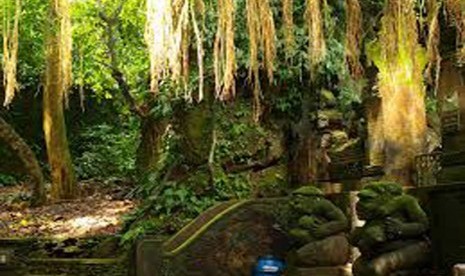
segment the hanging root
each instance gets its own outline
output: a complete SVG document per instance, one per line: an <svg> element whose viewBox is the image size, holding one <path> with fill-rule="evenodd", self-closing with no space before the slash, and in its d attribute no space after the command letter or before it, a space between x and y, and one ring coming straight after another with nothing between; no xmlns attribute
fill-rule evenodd
<svg viewBox="0 0 465 276"><path fill-rule="evenodd" d="M441 61L441 57L439 49L440 37L440 30L439 17L440 3L436 0L429 0L427 4L428 20L427 18L428 30L428 35L426 44L427 52L427 57L428 63L425 72L426 81L434 87L435 95L438 88L440 72Z"/></svg>
<svg viewBox="0 0 465 276"><path fill-rule="evenodd" d="M315 71L317 67L324 58L326 53L326 43L324 35L323 19L322 17L321 0L307 0L305 15L308 32L309 45L308 50L308 54L310 65L310 71L313 72ZM314 75L312 72L312 77Z"/></svg>
<svg viewBox="0 0 465 276"><path fill-rule="evenodd" d="M16 76L17 70L17 64L19 32L19 22L21 14L21 0L15 0L15 12L13 20L13 28L10 27L11 18L10 13L11 15L10 5L6 4L3 7L4 12L3 29L3 72L4 76L3 78L5 93L5 97L3 105L8 106L12 101L18 88L17 80ZM5 1L9 4L10 0Z"/></svg>
<svg viewBox="0 0 465 276"><path fill-rule="evenodd" d="M294 28L293 15L293 0L283 0L282 3L283 20L284 36L285 47L286 57L289 58L291 56L295 46Z"/></svg>
<svg viewBox="0 0 465 276"><path fill-rule="evenodd" d="M355 79L360 78L363 74L363 69L360 63L361 34L362 22L362 15L359 0L346 0L346 29L345 52L346 60L348 68L350 72Z"/></svg>
<svg viewBox="0 0 465 276"><path fill-rule="evenodd" d="M199 91L198 100L203 100L204 80L204 48L203 44L205 15L205 6L203 0L147 0L147 19L145 35L145 39L148 47L150 58L150 67L151 77L150 88L153 93L157 93L159 82L163 79L169 79L178 84L182 84L188 100L192 100L192 93L189 87L190 71L190 62L191 38L194 37L197 50L197 60L199 79Z"/></svg>
<svg viewBox="0 0 465 276"><path fill-rule="evenodd" d="M249 38L249 78L253 84L254 121L258 121L261 114L261 105L260 100L261 96L260 81L260 67L259 54L261 51L263 58L263 66L266 71L269 83L272 83L274 78L274 66L276 58L276 33L272 10L269 0L249 0L246 7L247 11L247 23Z"/></svg>
<svg viewBox="0 0 465 276"><path fill-rule="evenodd" d="M191 15L194 32L196 41L197 53L198 72L199 78L199 88L198 101L202 101L204 96L204 48L203 44L204 34L203 29L204 31L204 16L201 17L201 23L199 24L195 14L203 15L205 13L205 9L204 5L203 0L198 0L195 6L192 5L190 11L191 11Z"/></svg>
<svg viewBox="0 0 465 276"><path fill-rule="evenodd" d="M147 9L146 13L147 19L145 34L145 39L148 47L150 59L150 72L151 76L150 81L150 90L154 93L158 92L158 86L159 80L165 76L170 60L170 51L172 44L170 40L173 36L173 13L171 4L171 0L147 0Z"/></svg>
<svg viewBox="0 0 465 276"><path fill-rule="evenodd" d="M214 62L216 97L222 100L229 100L235 96L235 84L236 62L234 37L235 27L234 29L235 9L234 0L218 0L218 14L217 31L214 46Z"/></svg>

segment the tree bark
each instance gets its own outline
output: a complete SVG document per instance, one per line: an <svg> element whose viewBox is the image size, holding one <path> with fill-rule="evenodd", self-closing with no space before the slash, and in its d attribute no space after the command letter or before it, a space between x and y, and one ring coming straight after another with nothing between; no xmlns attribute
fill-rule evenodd
<svg viewBox="0 0 465 276"><path fill-rule="evenodd" d="M166 123L155 119L150 116L141 117L140 142L137 150L136 163L137 170L141 173L145 174L152 171L156 169L159 159L163 141L162 137L166 129Z"/></svg>
<svg viewBox="0 0 465 276"><path fill-rule="evenodd" d="M32 205L36 206L44 203L46 198L45 195L44 183L44 179L39 163L30 147L26 143L7 122L0 118L0 140L4 142L8 147L21 161L28 175L29 175L32 186Z"/></svg>
<svg viewBox="0 0 465 276"><path fill-rule="evenodd" d="M76 180L67 138L65 121L64 117L63 102L65 93L63 85L63 71L61 65L61 59L62 53L60 47L60 37L55 29L60 27L55 25L58 20L58 12L52 2L50 15L53 23L47 42L47 56L46 79L43 102L43 125L49 165L50 165L52 185L52 199L57 200L74 199L77 195L77 191Z"/></svg>
<svg viewBox="0 0 465 276"><path fill-rule="evenodd" d="M317 101L313 95L311 96L306 93L303 98L301 119L298 124L291 124L290 131L288 138L289 153L288 158L288 177L291 187L297 187L310 184L316 182L318 173L317 160L317 152L318 144L316 132L316 127L309 116L311 112L316 113L317 106L314 106Z"/></svg>
<svg viewBox="0 0 465 276"><path fill-rule="evenodd" d="M381 104L381 99L377 97L373 97L367 104L366 112L368 132L368 157L370 166L384 166L384 138L383 119Z"/></svg>
<svg viewBox="0 0 465 276"><path fill-rule="evenodd" d="M424 99L424 95L420 93L409 84L402 84L400 85L393 85L388 93L383 93L382 98L382 103L383 123L385 142L385 170L386 178L401 183L405 186L413 186L413 173L415 157L424 152L425 139L426 135L426 116Z"/></svg>
<svg viewBox="0 0 465 276"><path fill-rule="evenodd" d="M304 185L308 185L317 180L317 158L316 154L317 148L316 138L309 130L301 130L297 128L292 130L289 138L292 145L289 152L288 169L288 176L291 186L295 188Z"/></svg>
<svg viewBox="0 0 465 276"><path fill-rule="evenodd" d="M180 135L180 147L185 161L190 165L200 165L208 163L210 151L213 142L214 120L214 116L212 108L212 103L213 101L210 96L213 92L211 94L207 95L205 100L195 106L191 106L187 103L180 105L175 112L174 115L173 125L174 131ZM210 88L208 91L212 91Z"/></svg>

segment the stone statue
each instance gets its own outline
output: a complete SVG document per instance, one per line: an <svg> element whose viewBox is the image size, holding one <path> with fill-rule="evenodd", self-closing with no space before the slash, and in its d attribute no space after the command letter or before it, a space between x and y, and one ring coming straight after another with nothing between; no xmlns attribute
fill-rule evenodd
<svg viewBox="0 0 465 276"><path fill-rule="evenodd" d="M348 230L348 220L341 210L324 197L323 193L317 188L313 186L305 186L298 189L292 193L291 208L295 218L291 223L290 236L294 238L297 249L296 252L296 262L299 267L334 266L345 264L348 260L349 256L349 245L348 240L344 232Z"/></svg>
<svg viewBox="0 0 465 276"><path fill-rule="evenodd" d="M361 220L365 220L365 225L355 229L350 238L351 244L359 248L361 255L355 262L353 266L353 272L355 276L378 276L391 275L392 273L420 268L428 262L430 248L425 235L428 228L428 220L426 215L415 198L409 195L404 194L401 186L395 183L387 182L376 182L368 185L359 192L359 201L356 206L357 214Z"/></svg>

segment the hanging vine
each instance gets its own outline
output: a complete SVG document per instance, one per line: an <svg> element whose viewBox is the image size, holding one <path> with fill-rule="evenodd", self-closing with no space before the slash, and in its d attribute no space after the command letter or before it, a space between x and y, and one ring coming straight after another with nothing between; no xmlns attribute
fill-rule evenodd
<svg viewBox="0 0 465 276"><path fill-rule="evenodd" d="M321 4L321 0L307 0L306 7L305 15L306 23L308 31L308 38L309 42L308 53L311 74L313 78L314 77L313 73L317 67L324 58L326 54L326 43L324 35L324 26L323 21Z"/></svg>
<svg viewBox="0 0 465 276"><path fill-rule="evenodd" d="M3 78L5 93L4 106L8 106L13 99L18 87L16 75L17 70L18 54L19 25L21 13L21 0L16 0L15 3L13 20L11 17L11 0L5 0L3 7L3 74ZM11 21L13 21L13 26L11 26Z"/></svg>
<svg viewBox="0 0 465 276"><path fill-rule="evenodd" d="M204 94L204 50L203 42L204 38L204 32L205 16L204 18L205 10L205 6L203 0L198 0L191 3L190 13L195 37L197 52L198 73L199 77L199 90L198 101L202 101ZM200 21L196 18L200 16Z"/></svg>
<svg viewBox="0 0 465 276"><path fill-rule="evenodd" d="M193 33L195 39L197 51L197 60L199 75L199 93L198 100L202 100L204 87L203 83L204 73L204 65L203 61L204 57L203 37L204 29L203 25L204 19L204 5L203 0L147 0L147 20L145 38L148 47L150 59L150 70L151 74L150 91L157 94L160 81L166 78L173 80L176 83L182 84L187 98L192 101L192 95L191 90L188 86L190 77L190 57L191 39Z"/></svg>
<svg viewBox="0 0 465 276"><path fill-rule="evenodd" d="M214 46L214 59L215 85L216 97L222 100L227 100L232 99L235 95L235 85L236 63L235 44L234 42L235 26L234 22L235 18L235 9L234 0L218 0L218 10L217 31Z"/></svg>
<svg viewBox="0 0 465 276"><path fill-rule="evenodd" d="M275 43L276 39L276 34L273 16L269 0L262 1L260 0L249 0L246 7L247 13L247 23L249 38L249 61L250 65L249 72L249 78L253 84L254 106L254 117L255 121L258 121L261 113L261 105L260 100L261 96L260 81L260 65L259 56L262 52L263 60L263 66L267 73L268 82L272 83L274 75L274 65L276 57L276 47Z"/></svg>
<svg viewBox="0 0 465 276"><path fill-rule="evenodd" d="M293 51L295 46L294 27L293 11L294 7L294 1L292 0L283 0L282 3L283 23L285 48L286 56L288 59L291 55Z"/></svg>
<svg viewBox="0 0 465 276"><path fill-rule="evenodd" d="M171 0L147 0L147 19L145 35L146 42L148 46L150 59L150 71L151 75L150 82L150 90L154 93L158 92L158 88L159 80L167 75L167 68L169 68L171 56L170 52L172 43L171 40L173 36L173 29Z"/></svg>
<svg viewBox="0 0 465 276"><path fill-rule="evenodd" d="M437 0L428 0L426 9L428 15L427 19L428 33L426 44L428 65L425 70L425 74L426 80L429 84L433 86L435 94L436 94L438 88L440 72L441 64L441 57L439 49L440 39L440 32L439 13L441 5L441 2Z"/></svg>
<svg viewBox="0 0 465 276"><path fill-rule="evenodd" d="M346 30L345 49L345 53L347 65L349 70L354 78L360 78L363 73L363 69L360 63L362 23L362 14L360 5L359 0L346 0Z"/></svg>

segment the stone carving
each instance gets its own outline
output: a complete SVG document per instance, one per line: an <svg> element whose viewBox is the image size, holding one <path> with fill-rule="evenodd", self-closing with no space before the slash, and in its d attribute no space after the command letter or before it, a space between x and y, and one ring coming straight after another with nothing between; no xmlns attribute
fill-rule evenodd
<svg viewBox="0 0 465 276"><path fill-rule="evenodd" d="M347 237L344 233L348 228L348 220L341 210L323 196L323 194L318 188L311 186L305 186L298 189L292 193L291 205L291 209L294 216L294 220L290 222L290 229L289 234L295 241L293 246L297 249L295 253L296 263L297 267L318 267L343 265L348 261L349 253L349 245Z"/></svg>
<svg viewBox="0 0 465 276"><path fill-rule="evenodd" d="M358 217L366 221L364 226L355 229L350 238L351 244L359 248L361 255L355 262L353 266L353 272L355 276L383 276L402 271L418 269L428 262L430 247L425 235L428 227L428 219L417 200L411 196L404 194L401 185L389 182L376 182L368 185L359 192L359 200L356 207Z"/></svg>

